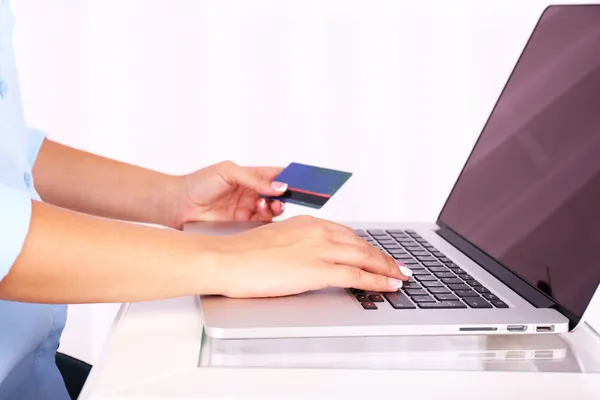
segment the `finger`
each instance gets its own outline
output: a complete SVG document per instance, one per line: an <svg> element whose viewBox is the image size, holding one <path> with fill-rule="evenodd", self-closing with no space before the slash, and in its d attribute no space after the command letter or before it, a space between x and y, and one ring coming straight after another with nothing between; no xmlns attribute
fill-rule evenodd
<svg viewBox="0 0 600 400"><path fill-rule="evenodd" d="M346 288L355 288L368 291L387 292L393 292L402 287L403 281L381 275L371 273L355 267L344 265L335 265L330 268L330 279L329 286L332 286Z"/></svg>
<svg viewBox="0 0 600 400"><path fill-rule="evenodd" d="M264 198L262 198L257 201L257 209L255 214L256 220L264 222L271 222L274 216L273 212L271 210L270 206Z"/></svg>
<svg viewBox="0 0 600 400"><path fill-rule="evenodd" d="M331 242L340 244L356 246L358 250L366 252L369 250L374 252L374 256L380 258L391 265L397 265L402 273L407 276L412 276L412 271L403 264L403 263L396 260L384 251L368 242L365 239L354 234L347 234L344 232L333 232L331 238Z"/></svg>
<svg viewBox="0 0 600 400"><path fill-rule="evenodd" d="M242 186L256 191L257 193L268 196L281 196L287 189L287 184L273 181L272 177L263 175L255 168L242 167L232 162L225 162L221 168L224 179L228 182Z"/></svg>
<svg viewBox="0 0 600 400"><path fill-rule="evenodd" d="M388 255L366 242L357 241L357 243L344 244L332 243L325 256L327 261L339 264L352 266L375 274L382 275L392 278L407 281L412 275L412 271Z"/></svg>
<svg viewBox="0 0 600 400"><path fill-rule="evenodd" d="M272 181L282 172L284 168L280 167L250 167L248 168L253 170L259 174Z"/></svg>
<svg viewBox="0 0 600 400"><path fill-rule="evenodd" d="M282 202L278 200L273 200L275 201L270 202L270 208L274 216L278 216L282 215L285 210L285 203Z"/></svg>

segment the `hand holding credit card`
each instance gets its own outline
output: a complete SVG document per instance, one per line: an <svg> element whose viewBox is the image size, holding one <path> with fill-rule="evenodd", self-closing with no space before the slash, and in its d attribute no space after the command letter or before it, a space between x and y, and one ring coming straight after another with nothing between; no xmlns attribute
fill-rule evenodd
<svg viewBox="0 0 600 400"><path fill-rule="evenodd" d="M288 203L292 203L308 207L319 209L325 205L328 201L346 182L353 175L347 172L324 168L297 163L290 163L274 180L288 184L288 190L281 196L272 198Z"/></svg>

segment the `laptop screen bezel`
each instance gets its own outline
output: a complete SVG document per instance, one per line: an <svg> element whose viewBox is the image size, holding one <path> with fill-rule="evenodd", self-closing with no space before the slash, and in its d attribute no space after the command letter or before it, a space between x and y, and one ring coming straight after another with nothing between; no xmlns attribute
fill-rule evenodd
<svg viewBox="0 0 600 400"><path fill-rule="evenodd" d="M457 185L465 170L467 162L465 162L445 202L438 215L436 223L440 228L437 233L470 258L534 306L540 308L554 308L570 320L570 329L574 328L580 321L583 315L577 315L560 304L557 300L543 292L533 285L519 276L507 267L460 234L442 220L442 214ZM531 41L534 36L545 13L555 8L590 7L600 7L600 4L579 4L575 5L551 5L545 8L537 22L504 86L467 159L471 158L489 123L508 86Z"/></svg>

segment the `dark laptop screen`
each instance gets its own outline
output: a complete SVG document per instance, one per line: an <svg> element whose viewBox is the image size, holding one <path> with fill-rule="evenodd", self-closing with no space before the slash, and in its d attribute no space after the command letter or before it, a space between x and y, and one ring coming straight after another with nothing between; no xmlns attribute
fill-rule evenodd
<svg viewBox="0 0 600 400"><path fill-rule="evenodd" d="M563 306L578 316L582 315L600 281L600 5L584 6L558 6L547 9L535 30L440 215L441 222L512 271L552 297Z"/></svg>

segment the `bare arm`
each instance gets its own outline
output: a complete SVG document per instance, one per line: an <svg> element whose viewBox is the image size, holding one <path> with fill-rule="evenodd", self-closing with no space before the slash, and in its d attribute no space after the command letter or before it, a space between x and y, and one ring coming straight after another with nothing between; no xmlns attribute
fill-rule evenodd
<svg viewBox="0 0 600 400"><path fill-rule="evenodd" d="M33 170L36 189L45 202L69 209L93 215L123 220L158 224L173 227L177 210L177 177L168 175L109 159L69 147L46 139L41 148Z"/></svg>
<svg viewBox="0 0 600 400"><path fill-rule="evenodd" d="M25 302L72 304L77 303L145 301L203 293L216 294L222 290L218 288L224 269L217 265L215 242L208 238L165 229L153 228L99 218L81 214L33 201L33 214L29 232L22 251L9 273L0 283L0 299Z"/></svg>

